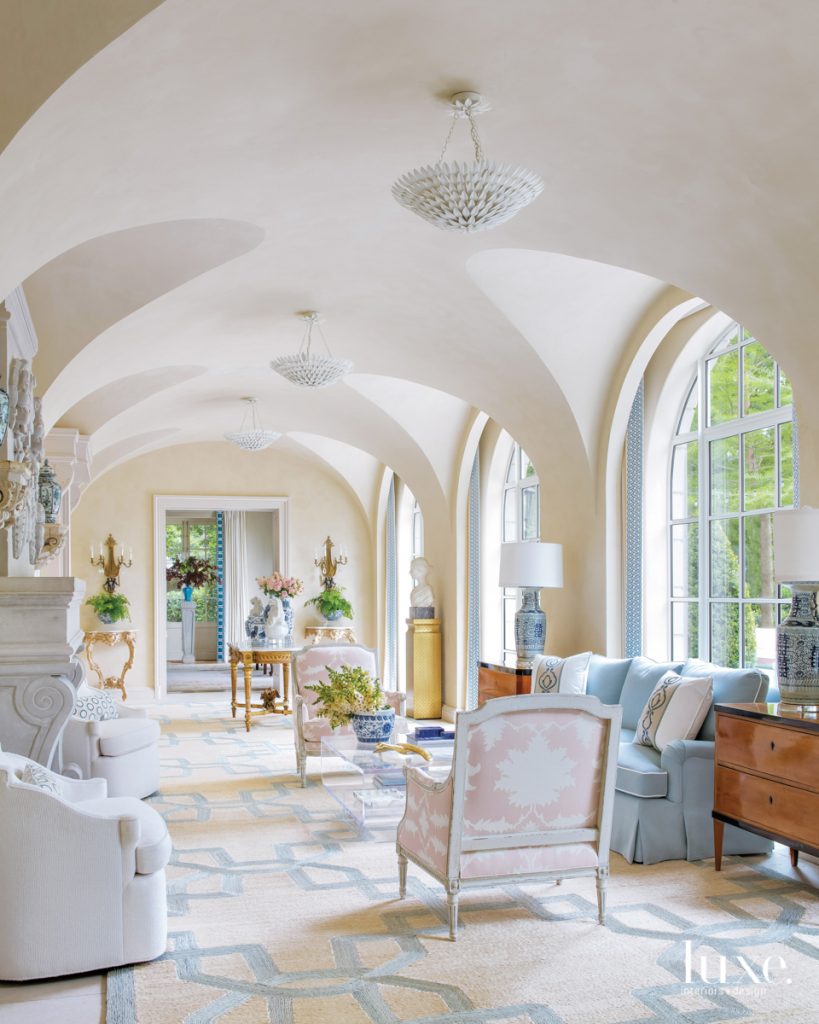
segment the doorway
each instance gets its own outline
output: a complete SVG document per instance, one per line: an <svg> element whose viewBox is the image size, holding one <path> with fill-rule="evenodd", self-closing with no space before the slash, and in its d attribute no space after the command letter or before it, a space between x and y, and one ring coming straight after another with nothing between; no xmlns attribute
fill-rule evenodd
<svg viewBox="0 0 819 1024"><path fill-rule="evenodd" d="M155 690L158 701L171 692L222 691L229 689L228 642L243 639L244 621L251 597L257 593L255 578L276 571L287 572L287 498L158 495L154 496L155 634ZM166 570L173 558L199 557L216 567L220 581L193 589L192 604L183 605L182 591L166 583Z"/></svg>

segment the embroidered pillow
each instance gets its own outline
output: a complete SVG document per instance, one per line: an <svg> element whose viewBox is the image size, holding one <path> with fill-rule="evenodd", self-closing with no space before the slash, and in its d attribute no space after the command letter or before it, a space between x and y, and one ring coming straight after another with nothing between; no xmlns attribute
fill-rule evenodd
<svg viewBox="0 0 819 1024"><path fill-rule="evenodd" d="M60 782L59 777L47 769L43 766L36 763L27 763L23 769L21 777L21 782L33 785L45 791L58 796L62 796L62 788Z"/></svg>
<svg viewBox="0 0 819 1024"><path fill-rule="evenodd" d="M103 721L119 718L118 711L115 703L109 694L102 692L83 695L76 698L73 713L75 717L88 721Z"/></svg>
<svg viewBox="0 0 819 1024"><path fill-rule="evenodd" d="M639 717L633 743L648 746L662 752L669 743L678 739L692 739L697 735L710 709L713 699L713 682L711 677L683 677L669 671L665 673L655 686Z"/></svg>
<svg viewBox="0 0 819 1024"><path fill-rule="evenodd" d="M535 658L532 671L531 693L572 694L585 694L587 685L589 667L592 652L585 652L565 659L553 656L540 655Z"/></svg>

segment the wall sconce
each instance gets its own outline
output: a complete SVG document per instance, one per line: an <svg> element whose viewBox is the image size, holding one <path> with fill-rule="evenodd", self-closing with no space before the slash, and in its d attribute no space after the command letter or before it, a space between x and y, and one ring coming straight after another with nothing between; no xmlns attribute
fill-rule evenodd
<svg viewBox="0 0 819 1024"><path fill-rule="evenodd" d="M105 576L104 589L112 594L120 584L119 576L121 568L128 568L132 566L132 549L129 549L128 560L125 559L124 547L120 546L119 553L117 553L117 542L110 533L105 543L105 555L103 551L103 544L100 545L99 555L95 556L93 546L91 546L91 565L97 567Z"/></svg>
<svg viewBox="0 0 819 1024"><path fill-rule="evenodd" d="M339 566L346 565L348 560L342 549L336 558L333 557L332 552L334 545L329 535L324 542L324 555L320 560L317 554L314 560L314 565L319 569L322 579L322 584L325 589L330 589L334 587L334 578Z"/></svg>

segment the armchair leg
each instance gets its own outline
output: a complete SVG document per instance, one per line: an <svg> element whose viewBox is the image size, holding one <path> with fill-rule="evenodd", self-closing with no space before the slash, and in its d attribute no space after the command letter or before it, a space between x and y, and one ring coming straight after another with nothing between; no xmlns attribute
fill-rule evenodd
<svg viewBox="0 0 819 1024"><path fill-rule="evenodd" d="M459 888L453 887L447 894L448 911L449 921L449 936L452 941L457 941L458 914Z"/></svg>
<svg viewBox="0 0 819 1024"><path fill-rule="evenodd" d="M306 755L297 754L297 770L300 777L302 789L306 787Z"/></svg>
<svg viewBox="0 0 819 1024"><path fill-rule="evenodd" d="M608 866L598 868L596 881L598 910L598 921L601 925L605 924L607 884L609 872Z"/></svg>
<svg viewBox="0 0 819 1024"><path fill-rule="evenodd" d="M397 850L399 881L399 898L403 899L406 895L406 888L408 861L402 850L398 846Z"/></svg>

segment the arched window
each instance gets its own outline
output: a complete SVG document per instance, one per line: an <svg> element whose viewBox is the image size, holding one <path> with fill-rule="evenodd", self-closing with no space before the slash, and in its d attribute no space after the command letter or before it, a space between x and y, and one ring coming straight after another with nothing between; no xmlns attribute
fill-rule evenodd
<svg viewBox="0 0 819 1024"><path fill-rule="evenodd" d="M767 351L742 328L733 323L710 352L699 361L697 375L685 399L672 446L670 468L669 566L672 652L675 661L697 656L727 666L774 666L774 628L787 607L787 589L774 583L772 514L775 509L794 505L794 478L792 393L790 381Z"/></svg>
<svg viewBox="0 0 819 1024"><path fill-rule="evenodd" d="M533 464L518 443L513 446L505 478L502 502L502 542L510 542L540 539L540 486ZM515 653L514 630L514 618L517 606L518 590L513 588L504 588L502 593L503 653Z"/></svg>
<svg viewBox="0 0 819 1024"><path fill-rule="evenodd" d="M419 503L417 499L413 499L411 511L411 558L423 556L424 552L424 526L423 515Z"/></svg>

